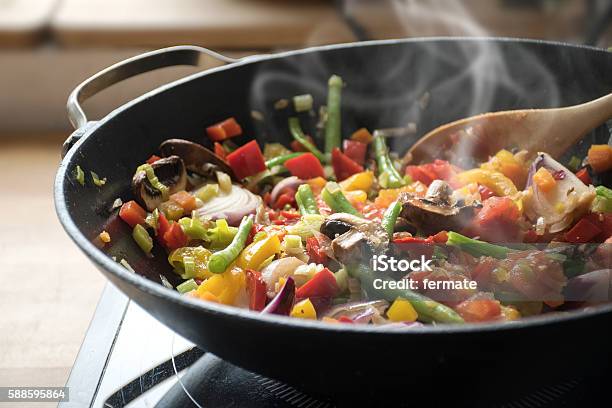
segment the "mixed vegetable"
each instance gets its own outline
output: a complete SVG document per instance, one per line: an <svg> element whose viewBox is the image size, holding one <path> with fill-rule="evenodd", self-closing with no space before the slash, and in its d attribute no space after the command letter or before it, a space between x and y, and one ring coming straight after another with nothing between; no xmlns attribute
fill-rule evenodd
<svg viewBox="0 0 612 408"><path fill-rule="evenodd" d="M240 147L233 142L244 132L236 119L228 118L205 129L214 152L197 143L173 138L161 144L159 152L136 169L132 182L133 199L121 205L118 215L131 228L134 241L149 257L156 247L167 252L168 262L182 281L175 289L186 296L262 312L342 324L359 323L409 328L428 323L507 321L548 312L560 312L609 300L612 232L612 190L603 185L594 186L612 167L612 148L607 145L592 145L586 158L573 157L565 166L545 153L503 150L472 168L461 168L442 157L426 164L414 164L388 150L388 132L359 129L343 140L341 121L342 78L334 74L329 81L326 107L320 110L319 137L308 137L301 125L314 116L314 101L311 95L297 95L291 104L278 105L287 111L287 131L294 139L290 149L275 142L260 146L254 139ZM431 260L431 267L408 272L375 270L371 259L384 254L388 258ZM107 244L112 238L105 230L99 237ZM77 181L84 182L84 172L78 167ZM410 287L397 283L411 281Z"/></svg>

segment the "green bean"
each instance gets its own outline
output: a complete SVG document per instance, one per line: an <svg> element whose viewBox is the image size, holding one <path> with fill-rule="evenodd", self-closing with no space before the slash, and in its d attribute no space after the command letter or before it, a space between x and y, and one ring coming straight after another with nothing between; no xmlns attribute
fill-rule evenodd
<svg viewBox="0 0 612 408"><path fill-rule="evenodd" d="M321 197L334 213L346 213L354 215L359 217L363 217L350 203L346 198L341 190L339 185L334 182L328 182L321 194Z"/></svg>
<svg viewBox="0 0 612 408"><path fill-rule="evenodd" d="M400 201L395 201L388 207L384 214L381 222L382 226L387 232L390 239L393 237L394 227L397 219L402 208Z"/></svg>
<svg viewBox="0 0 612 408"><path fill-rule="evenodd" d="M293 158L298 157L304 154L303 152L294 152L296 153L291 153L284 155L278 156L266 161L265 164L268 169L269 169L276 166L282 165L287 161Z"/></svg>
<svg viewBox="0 0 612 408"><path fill-rule="evenodd" d="M502 259L506 258L511 249L504 247L473 239L462 235L452 231L449 231L448 236L447 245L453 245L470 254L477 257L484 256L490 256L498 259Z"/></svg>
<svg viewBox="0 0 612 408"><path fill-rule="evenodd" d="M339 148L341 143L341 98L343 82L341 76L333 75L329 78L328 85L327 110L327 117L325 131L325 152L329 155L334 148Z"/></svg>
<svg viewBox="0 0 612 408"><path fill-rule="evenodd" d="M208 261L208 270L213 273L223 273L229 266L239 255L244 248L244 247L253 225L253 216L249 215L248 217L243 218L238 228L238 230L231 243L226 248L211 255Z"/></svg>
<svg viewBox="0 0 612 408"><path fill-rule="evenodd" d="M319 212L314 195L309 184L303 184L298 187L295 197L302 215L311 214L319 214Z"/></svg>
<svg viewBox="0 0 612 408"><path fill-rule="evenodd" d="M290 132L295 140L297 141L309 151L313 154L323 163L328 161L325 155L312 143L308 140L303 132L298 117L290 117L289 120L289 126Z"/></svg>
<svg viewBox="0 0 612 408"><path fill-rule="evenodd" d="M394 301L399 297L406 299L410 302L419 315L419 320L427 322L452 323L462 323L465 321L454 310L423 295L408 289L391 289L383 283L393 280L389 278L381 278L380 286L378 281L376 287L382 287L382 289L376 289L374 285L376 279L379 279L370 268L367 264L357 264L349 267L348 271L351 276L359 280L362 287L370 297L377 298L381 297L390 302Z"/></svg>
<svg viewBox="0 0 612 408"><path fill-rule="evenodd" d="M379 173L379 177L386 179L387 185L382 187L389 188L398 188L404 186L406 183L393 164L388 154L388 150L383 136L374 132L373 145Z"/></svg>

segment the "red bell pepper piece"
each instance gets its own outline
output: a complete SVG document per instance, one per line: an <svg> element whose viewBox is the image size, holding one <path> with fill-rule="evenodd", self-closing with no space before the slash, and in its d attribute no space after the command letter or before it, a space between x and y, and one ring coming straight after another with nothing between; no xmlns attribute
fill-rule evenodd
<svg viewBox="0 0 612 408"><path fill-rule="evenodd" d="M584 184L588 186L588 185L592 184L592 180L590 176L587 168L582 168L576 173L576 177L581 180Z"/></svg>
<svg viewBox="0 0 612 408"><path fill-rule="evenodd" d="M290 144L290 148L295 152L308 152L308 149L304 147L301 143L296 140L293 140ZM314 140L311 136L307 135L306 134L306 139L311 142L314 146L315 143Z"/></svg>
<svg viewBox="0 0 612 408"><path fill-rule="evenodd" d="M367 144L357 141L348 139L343 141L343 146L344 154L360 165L364 165L367 149Z"/></svg>
<svg viewBox="0 0 612 408"><path fill-rule="evenodd" d="M334 275L329 269L325 268L317 273L307 282L296 290L296 298L325 297L333 297L337 295L340 290Z"/></svg>
<svg viewBox="0 0 612 408"><path fill-rule="evenodd" d="M359 173L364 171L364 168L349 157L343 153L337 148L332 149L331 157L332 167L333 167L336 178L339 181L346 179L354 174Z"/></svg>
<svg viewBox="0 0 612 408"><path fill-rule="evenodd" d="M452 165L447 161L437 159L432 163L416 166L412 165L406 167L406 174L410 176L413 181L419 181L427 185L431 184L431 182L437 179L449 181L459 172L462 170L457 167Z"/></svg>
<svg viewBox="0 0 612 408"><path fill-rule="evenodd" d="M158 224L157 232L156 236L157 240L162 246L167 247L166 240L165 242L164 236L166 232L170 229L170 223L162 212L159 213Z"/></svg>
<svg viewBox="0 0 612 408"><path fill-rule="evenodd" d="M480 322L492 320L499 317L501 313L501 308L499 303L500 302L488 299L475 299L471 300L466 300L457 305L454 309L468 322Z"/></svg>
<svg viewBox="0 0 612 408"><path fill-rule="evenodd" d="M280 210L284 209L287 204L291 206L296 203L295 202L295 194L288 193L284 193L279 196L274 204L274 208Z"/></svg>
<svg viewBox="0 0 612 408"><path fill-rule="evenodd" d="M242 130L240 126L233 117L229 118L207 128L207 132L208 136L212 141L219 142L242 134Z"/></svg>
<svg viewBox="0 0 612 408"><path fill-rule="evenodd" d="M434 243L433 237L424 238L416 237L411 237L405 236L407 237L402 237L394 239L393 243L403 244L403 243L424 244L430 244Z"/></svg>
<svg viewBox="0 0 612 408"><path fill-rule="evenodd" d="M265 160L263 155L256 141L254 140L240 147L231 153L227 155L226 160L236 176L240 179L256 174L266 169Z"/></svg>
<svg viewBox="0 0 612 408"><path fill-rule="evenodd" d="M266 284L263 280L260 272L250 269L246 269L246 289L249 296L249 306L250 310L260 311L263 310L266 304L267 296L267 289Z"/></svg>
<svg viewBox="0 0 612 408"><path fill-rule="evenodd" d="M145 224L146 212L139 204L132 200L122 205L119 212L119 217L128 224L132 228L139 224Z"/></svg>
<svg viewBox="0 0 612 408"><path fill-rule="evenodd" d="M354 321L350 317L343 315L336 319L341 323L345 323L354 324Z"/></svg>
<svg viewBox="0 0 612 408"><path fill-rule="evenodd" d="M445 244L448 240L448 235L447 231L441 231L436 234L430 237L433 241L434 243Z"/></svg>
<svg viewBox="0 0 612 408"><path fill-rule="evenodd" d="M413 181L418 181L423 183L428 186L436 179L437 179L437 175L433 171L429 169L424 165L417 166L413 165L406 166L405 174L409 175Z"/></svg>
<svg viewBox="0 0 612 408"><path fill-rule="evenodd" d="M589 242L598 235L602 233L602 229L595 223L590 220L589 217L584 217L579 221L566 233L564 237L567 242L574 243L585 243Z"/></svg>
<svg viewBox="0 0 612 408"><path fill-rule="evenodd" d="M310 261L319 264L326 264L328 256L321 250L320 245L316 237L311 237L307 239L306 246L306 251L310 259Z"/></svg>
<svg viewBox="0 0 612 408"><path fill-rule="evenodd" d="M168 249L172 250L186 246L188 242L188 237L184 232L179 224L175 222L175 223L170 224L169 230L164 233L163 238L165 242Z"/></svg>
<svg viewBox="0 0 612 408"><path fill-rule="evenodd" d="M157 161L161 159L162 158L156 155L153 155L147 159L146 163L151 164L152 164Z"/></svg>
<svg viewBox="0 0 612 408"><path fill-rule="evenodd" d="M479 194L480 192L481 200L484 201L492 197L496 196L496 194L489 188L483 185L478 185L478 190Z"/></svg>
<svg viewBox="0 0 612 408"><path fill-rule="evenodd" d="M516 204L508 197L492 197L485 201L482 209L476 217L476 228L484 241L504 242L502 241L515 242L519 237L519 227L517 222L520 216L519 210Z"/></svg>
<svg viewBox="0 0 612 408"><path fill-rule="evenodd" d="M302 155L288 160L283 164L290 172L292 175L304 180L320 177L324 177L325 175L323 167L318 159L311 153L306 153Z"/></svg>
<svg viewBox="0 0 612 408"><path fill-rule="evenodd" d="M224 147L219 142L215 142L214 145L214 153L222 159L225 160L227 155L227 153Z"/></svg>

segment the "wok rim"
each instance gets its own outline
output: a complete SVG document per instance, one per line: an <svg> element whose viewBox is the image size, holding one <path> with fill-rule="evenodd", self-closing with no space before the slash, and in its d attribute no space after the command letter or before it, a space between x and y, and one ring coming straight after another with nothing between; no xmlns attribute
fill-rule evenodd
<svg viewBox="0 0 612 408"><path fill-rule="evenodd" d="M83 235L70 215L64 193L65 183L68 177L68 166L79 151L82 144L86 143L96 132L98 128L113 120L124 111L141 102L163 92L196 79L249 64L315 52L349 48L410 43L461 42L490 42L545 45L558 47L580 49L606 54L611 53L604 49L591 46L553 41L504 37L453 37L440 36L366 41L318 46L277 53L248 56L236 62L195 73L160 86L118 107L99 120L91 122L82 136L67 153L60 163L54 182L54 200L56 213L62 226L71 239L84 254L99 267L155 298L165 299L179 306L201 313L214 315L225 318L230 323L233 319L251 324L256 323L266 326L316 331L322 334L339 332L364 335L375 333L380 336L403 336L470 333L485 333L503 331L513 331L531 328L541 328L561 323L567 323L612 313L612 304L600 305L569 312L540 315L509 322L475 323L427 325L420 327L392 330L386 329L382 326L368 325L333 325L322 322L277 315L262 314L242 308L203 301L180 295L177 291L167 288L136 273L132 273L113 260Z"/></svg>

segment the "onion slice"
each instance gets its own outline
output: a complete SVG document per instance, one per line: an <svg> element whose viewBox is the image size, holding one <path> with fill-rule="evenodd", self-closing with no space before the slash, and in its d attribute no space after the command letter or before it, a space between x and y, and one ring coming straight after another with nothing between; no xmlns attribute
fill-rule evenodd
<svg viewBox="0 0 612 408"><path fill-rule="evenodd" d="M261 312L262 313L276 314L283 315L289 315L295 299L295 284L293 278L288 277L285 283L279 292Z"/></svg>
<svg viewBox="0 0 612 408"><path fill-rule="evenodd" d="M306 183L306 181L302 180L295 176L284 178L284 179L277 183L271 192L271 196L270 197L272 202L274 203L283 190L287 188L296 189L301 185Z"/></svg>
<svg viewBox="0 0 612 408"><path fill-rule="evenodd" d="M203 204L197 211L198 216L214 220L219 219L226 219L229 225L237 226L244 216L256 213L257 209L262 203L261 197L257 196L246 189L237 185L232 185L232 190L228 193L221 193Z"/></svg>

